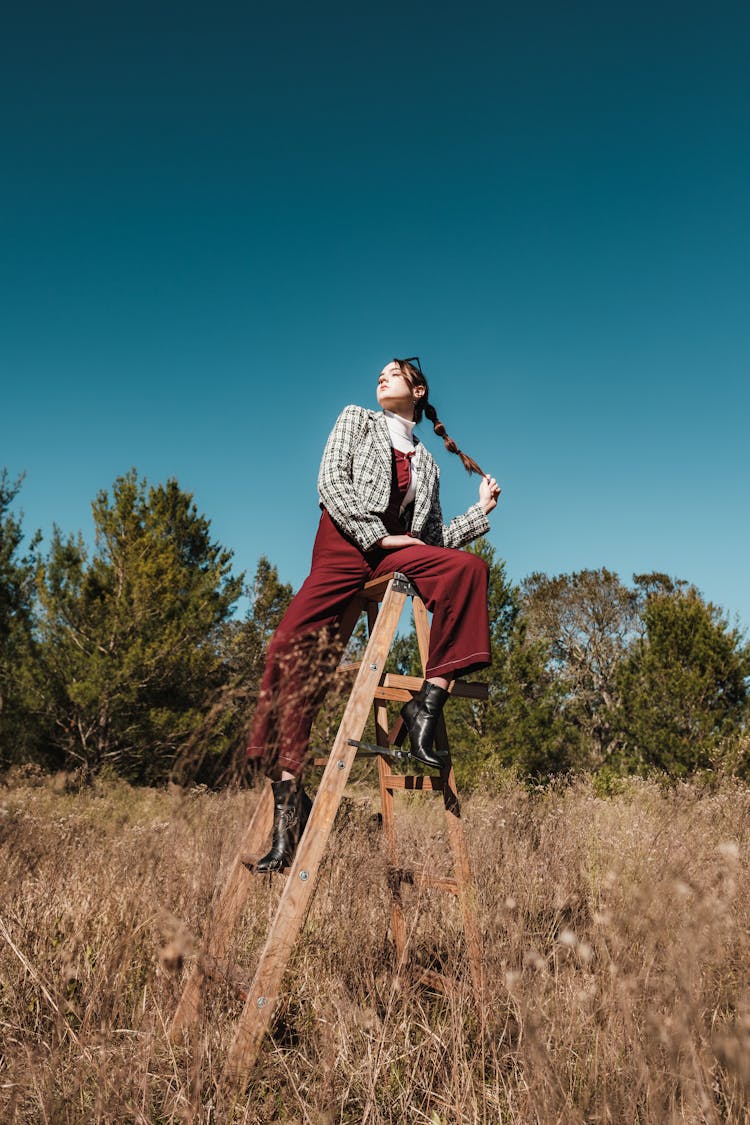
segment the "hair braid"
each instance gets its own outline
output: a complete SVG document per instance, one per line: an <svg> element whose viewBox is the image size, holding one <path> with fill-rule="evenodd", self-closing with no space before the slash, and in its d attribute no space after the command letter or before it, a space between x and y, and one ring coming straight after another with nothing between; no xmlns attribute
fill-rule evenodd
<svg viewBox="0 0 750 1125"><path fill-rule="evenodd" d="M448 451L457 455L461 459L462 463L469 474L476 473L483 477L487 476L475 460L458 448L455 442L447 433L443 424L438 418L436 410L430 402L426 400L423 404L424 413L433 426L434 432L443 439L444 445Z"/></svg>
<svg viewBox="0 0 750 1125"><path fill-rule="evenodd" d="M421 420L424 413L433 425L434 432L443 439L446 449L450 452L458 455L469 474L476 473L483 477L487 475L473 458L461 451L453 440L446 432L445 428L438 418L435 408L428 400L429 392L429 386L416 357L410 359L394 359L411 387L420 386L424 387L425 393L415 401L414 420L418 424ZM416 360L416 364L411 360Z"/></svg>

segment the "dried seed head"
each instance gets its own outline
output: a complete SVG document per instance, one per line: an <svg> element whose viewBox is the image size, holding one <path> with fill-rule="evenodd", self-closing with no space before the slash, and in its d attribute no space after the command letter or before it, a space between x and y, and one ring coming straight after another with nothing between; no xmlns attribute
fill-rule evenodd
<svg viewBox="0 0 750 1125"><path fill-rule="evenodd" d="M184 951L176 941L172 941L161 948L159 952L159 958L162 966L168 972L177 972L181 970L184 962Z"/></svg>
<svg viewBox="0 0 750 1125"><path fill-rule="evenodd" d="M528 965L538 971L541 971L546 968L546 962L539 952L535 949L530 949L525 952L523 957L524 965Z"/></svg>

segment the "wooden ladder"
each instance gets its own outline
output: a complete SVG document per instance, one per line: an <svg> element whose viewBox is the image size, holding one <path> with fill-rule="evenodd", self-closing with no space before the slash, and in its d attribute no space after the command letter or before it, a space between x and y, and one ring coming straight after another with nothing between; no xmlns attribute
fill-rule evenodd
<svg viewBox="0 0 750 1125"><path fill-rule="evenodd" d="M456 895L460 904L473 989L481 1011L483 985L482 946L468 856L444 721L440 720L434 745L448 756L446 768L437 776L405 776L390 772L391 746L402 720L389 733L386 701L407 701L422 686L423 678L383 672L406 598L411 595L420 656L424 671L429 644L429 620L425 605L407 578L398 572L367 583L354 598L341 624L342 639L347 642L363 609L367 611L370 635L362 660L356 666L356 677L302 838L298 846L240 1016L224 1069L225 1084L235 1084L248 1078L276 1009L283 978L314 890L317 874L357 750L370 750L377 758L390 886L392 890L391 925L401 970L406 956L406 928L401 896L401 883L446 890ZM274 820L271 784L267 781L222 888L212 905L202 952L190 972L169 1031L173 1040L198 1020L204 983L221 963L229 941L252 886L253 876L246 857L260 855ZM440 792L443 797L454 877L434 877L427 872L399 868L394 810L394 792ZM478 699L487 698L487 685L454 681L449 689L453 695ZM360 743L371 705L375 713L376 745ZM439 974L427 971L420 978L437 986L444 982Z"/></svg>

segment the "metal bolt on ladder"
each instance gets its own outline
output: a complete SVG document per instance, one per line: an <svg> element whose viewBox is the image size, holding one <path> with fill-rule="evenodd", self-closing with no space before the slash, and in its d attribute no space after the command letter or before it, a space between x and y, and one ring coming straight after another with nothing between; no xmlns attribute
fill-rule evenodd
<svg viewBox="0 0 750 1125"><path fill-rule="evenodd" d="M293 861L251 985L244 991L245 1001L225 1065L224 1080L227 1086L247 1080L274 1015L284 975L312 897L319 867L356 754L364 752L377 758L389 883L392 892L391 925L400 969L406 955L406 929L400 889L403 882L455 893L460 904L472 984L477 1003L481 1008L483 985L482 942L477 920L475 896L444 721L440 720L434 745L446 755L446 767L439 775L411 776L391 773L390 760L405 756L391 747L400 723L389 733L387 701L408 701L422 686L423 678L382 672L407 598L411 596L421 661L425 668L429 643L429 619L425 605L408 579L398 572L367 583L354 598L341 624L342 640L348 640L363 609L367 611L370 637L361 663L343 667L357 674L304 831ZM213 902L202 953L190 972L169 1031L173 1040L198 1020L204 983L221 961L252 885L253 875L244 857L259 854L274 817L271 784L267 781L222 888ZM430 792L442 793L454 873L452 879L399 868L394 810L394 792ZM455 681L449 689L452 695L480 699L488 697L486 684ZM361 742L370 706L374 707L376 745ZM423 972L422 980L440 987L443 982L439 973Z"/></svg>

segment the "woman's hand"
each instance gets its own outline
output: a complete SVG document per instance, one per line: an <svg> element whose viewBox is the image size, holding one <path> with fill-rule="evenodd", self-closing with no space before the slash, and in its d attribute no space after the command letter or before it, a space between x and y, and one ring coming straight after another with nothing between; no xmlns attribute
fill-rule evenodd
<svg viewBox="0 0 750 1125"><path fill-rule="evenodd" d="M501 490L494 477L484 476L479 487L479 502L485 513L488 514L496 507Z"/></svg>
<svg viewBox="0 0 750 1125"><path fill-rule="evenodd" d="M420 539L414 536L405 534L397 535L388 534L378 542L377 546L382 549L387 550L393 550L421 543Z"/></svg>

